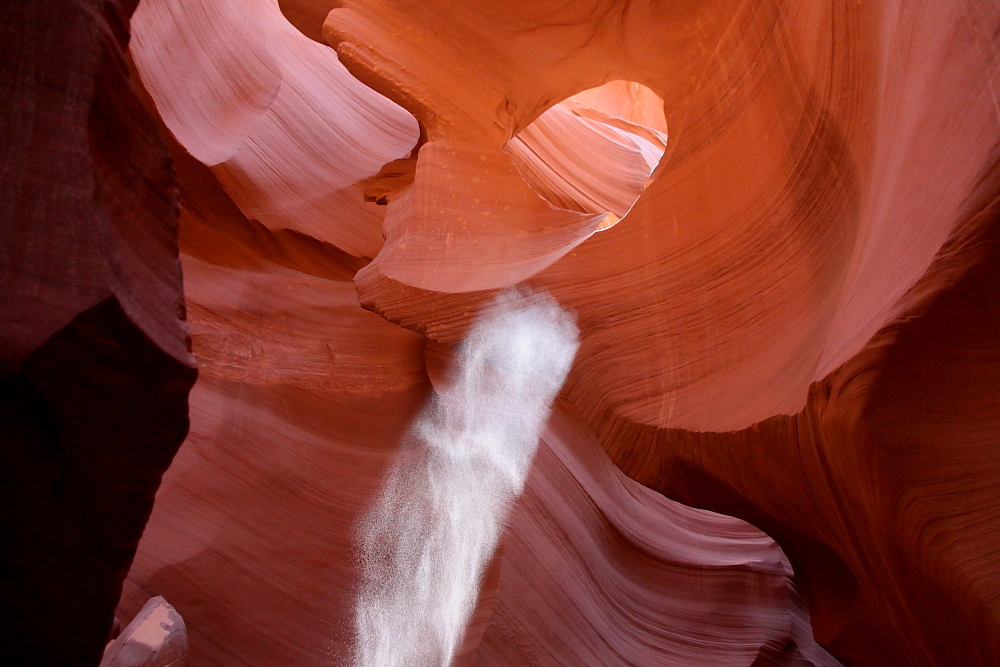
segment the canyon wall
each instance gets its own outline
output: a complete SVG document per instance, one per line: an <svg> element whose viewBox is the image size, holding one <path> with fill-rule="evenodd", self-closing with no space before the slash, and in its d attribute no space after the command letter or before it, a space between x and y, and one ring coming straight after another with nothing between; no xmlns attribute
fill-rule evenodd
<svg viewBox="0 0 1000 667"><path fill-rule="evenodd" d="M482 589L456 665L991 665L1000 661L997 554L1000 517L997 198L1000 194L997 42L1000 8L979 0L774 0L650 2L327 0L141 0L128 29L134 3L16 2L3 29L3 169L4 407L3 626L20 662L97 664L117 599L123 622L160 594L184 617L193 665L348 665L359 572L355 530L418 411L436 391L477 313L500 290L522 283L550 293L578 319L581 347Z"/></svg>
<svg viewBox="0 0 1000 667"><path fill-rule="evenodd" d="M111 633L115 608L162 475L188 432L188 391L197 377L184 320L185 309L177 247L178 198L173 170L155 120L140 103L130 83L126 59L130 17L136 2L97 1L8 2L0 31L0 274L4 295L0 300L3 415L0 448L0 635L5 665L97 665Z"/></svg>

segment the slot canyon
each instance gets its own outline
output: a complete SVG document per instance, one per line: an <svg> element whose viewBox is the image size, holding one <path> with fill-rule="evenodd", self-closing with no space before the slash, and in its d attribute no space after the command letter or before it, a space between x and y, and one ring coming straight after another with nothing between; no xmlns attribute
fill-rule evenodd
<svg viewBox="0 0 1000 667"><path fill-rule="evenodd" d="M1000 665L1000 1L982 0L11 0L3 5L0 46L0 664L15 667L902 667Z"/></svg>

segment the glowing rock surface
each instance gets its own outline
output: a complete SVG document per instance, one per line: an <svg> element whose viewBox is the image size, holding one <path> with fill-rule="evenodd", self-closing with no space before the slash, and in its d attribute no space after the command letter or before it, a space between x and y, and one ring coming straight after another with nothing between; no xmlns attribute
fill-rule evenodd
<svg viewBox="0 0 1000 667"><path fill-rule="evenodd" d="M9 283L3 359L11 407L9 508L3 522L17 537L6 594L25 611L4 625L18 641L60 664L98 660L120 585L119 618L132 618L152 596L163 595L184 618L192 665L347 665L356 651L352 626L361 578L357 529L423 405L444 391L448 371L479 312L501 291L520 284L548 292L577 319L581 345L478 595L454 665L992 665L1000 662L1000 318L998 43L1000 10L982 0L686 0L672 3L544 0L141 0L52 1L41 14L12 10L4 30L5 146L4 279ZM39 462L40 442L66 456ZM171 176L155 118L177 170ZM88 618L72 637L66 618Z"/></svg>

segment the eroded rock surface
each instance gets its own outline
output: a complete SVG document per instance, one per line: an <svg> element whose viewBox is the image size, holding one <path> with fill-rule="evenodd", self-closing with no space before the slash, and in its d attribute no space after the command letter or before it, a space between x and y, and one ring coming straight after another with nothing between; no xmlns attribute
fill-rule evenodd
<svg viewBox="0 0 1000 667"><path fill-rule="evenodd" d="M169 158L154 119L141 105L130 84L125 59L133 1L53 1L5 3L0 33L0 328L0 640L4 665L97 665L111 633L114 611L161 477L187 433L188 393L196 374L187 336L177 243L177 191Z"/></svg>
<svg viewBox="0 0 1000 667"><path fill-rule="evenodd" d="M992 88L995 11L983 3L829 3L783 2L646 4L478 3L474 9L449 3L352 0L330 12L323 31L351 73L413 113L423 128L417 154L386 167L366 192L388 207L382 229L388 241L354 280L364 306L445 346L461 341L470 320L492 292L528 278L578 312L583 348L563 396L625 472L672 498L743 517L770 532L786 548L815 620L816 637L843 659L863 664L948 662L941 616L979 619L963 657L978 665L991 662L989 575L973 580L981 595L962 596L920 572L928 556L905 545L935 513L927 505L905 531L888 509L937 487L933 475L890 482L886 472L865 474L889 441L861 437L870 427L862 389L820 400L826 386L858 386L869 347L895 348L894 325L928 317L921 308L965 272L971 255L957 251L971 228L984 228L998 186L990 168L998 131ZM532 138L531 128L561 101L614 79L636 82L664 101L661 121L636 102L612 116L671 135L664 156L638 201L618 225L569 223L602 200L555 194L531 168L513 172L502 149ZM993 532L980 520L973 534L953 537L970 552L935 551L944 571L953 572L967 558L988 562ZM820 464L823 483L798 469L775 440L810 453L834 446L844 461L836 474ZM607 155L564 141L547 159L600 165ZM982 506L989 506L996 476L962 456L953 479L982 474ZM969 525L971 508L948 493L934 502L959 525ZM798 433L819 405L838 437ZM904 468L942 444L905 449L894 460ZM969 391L992 398L988 381L968 377ZM769 445L731 449L709 444L757 439ZM976 408L963 419L989 421L989 410ZM927 272L937 255L951 273ZM962 100L962 113L938 102L942 99ZM827 485L826 499L801 500ZM921 640L901 639L918 626Z"/></svg>
<svg viewBox="0 0 1000 667"><path fill-rule="evenodd" d="M456 665L694 664L757 665L991 665L1000 662L997 551L1000 522L997 196L999 9L982 0L791 0L619 2L329 0L143 0L132 24L134 63L178 165L185 297L201 377L190 397L191 435L166 475L124 590L119 613L130 618L149 597L163 593L185 617L193 664L349 665L357 565L353 532L414 416L433 390L479 309L497 291L522 282L548 291L577 314L582 344L522 498L487 574ZM161 475L187 428L187 391L195 376L186 342L175 241L173 179L151 120L127 85L124 48L132 3L17 3L4 27L5 219L4 373L9 438L4 524L22 551L5 552L4 610L18 650L42 645L58 663L99 659L115 601Z"/></svg>
<svg viewBox="0 0 1000 667"><path fill-rule="evenodd" d="M115 640L109 644L105 651L100 667L187 667L189 660L189 650L185 623L173 607L160 595L149 600L140 610L136 616Z"/></svg>
<svg viewBox="0 0 1000 667"><path fill-rule="evenodd" d="M123 596L123 617L154 593L168 594L186 618L194 664L348 665L353 647L352 614L358 576L354 524L372 500L410 423L447 367L449 350L439 346L425 354L424 338L362 309L350 279L357 267L348 255L298 236L274 234L243 219L207 170L179 152L176 159L184 193L181 237L193 344L202 369L192 396L192 433L167 476ZM457 664L572 664L582 656L624 665L642 655L672 664L703 658L737 666L764 654L766 664L784 664L810 642L802 630L805 611L792 600L788 566L774 542L744 522L674 505L645 490L616 472L593 438L574 420L562 416L552 446L570 461L556 464L547 453L535 465L524 502L558 507L542 526L559 525L547 544L529 548L541 520L532 509L520 509L489 573ZM546 572L571 572L563 606L571 607L590 648L580 655L568 636L553 645L551 635L575 624L551 617L551 596L538 597L543 579L523 578L518 572ZM608 595L617 602L657 580L657 592L632 602L632 611L617 620L621 639L608 641L590 627L607 613ZM690 646L679 630L704 622L714 628L713 639ZM614 531L631 530L633 540L653 541L621 552ZM650 535L624 517L642 511ZM602 593L593 586L610 586L606 573L615 572L616 592ZM628 638L650 632L654 648ZM815 664L837 664L815 647ZM722 606L731 610L725 619L715 614ZM599 501L599 512L584 510Z"/></svg>

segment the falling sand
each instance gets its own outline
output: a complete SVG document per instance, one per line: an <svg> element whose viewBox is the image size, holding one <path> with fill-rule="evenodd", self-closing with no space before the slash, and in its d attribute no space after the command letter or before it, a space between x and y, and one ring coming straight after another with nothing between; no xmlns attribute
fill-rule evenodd
<svg viewBox="0 0 1000 667"><path fill-rule="evenodd" d="M359 529L364 575L356 609L357 667L446 667L452 661L474 607L482 574L496 547L510 506L521 492L553 400L565 380L578 346L578 331L573 319L551 296L520 290L507 290L478 317L459 353L449 385L435 396L415 421L409 441L389 470L377 500L362 521Z"/></svg>

